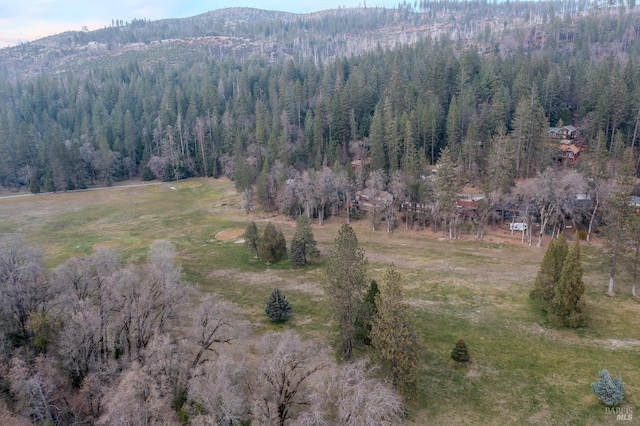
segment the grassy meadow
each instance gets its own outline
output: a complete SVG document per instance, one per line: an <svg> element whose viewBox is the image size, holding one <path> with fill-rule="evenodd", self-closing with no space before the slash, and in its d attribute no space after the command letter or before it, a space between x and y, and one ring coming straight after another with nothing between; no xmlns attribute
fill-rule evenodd
<svg viewBox="0 0 640 426"><path fill-rule="evenodd" d="M640 400L640 301L630 297L629 283L618 279L616 297L605 297L607 281L597 243L583 245L588 325L575 331L552 326L527 297L545 250L525 245L502 229L494 229L481 241L466 235L459 241L450 241L428 231L404 231L403 224L394 234L370 230L367 220L352 223L369 261L370 278L380 279L391 261L401 271L408 300L415 309L415 322L424 340L423 363L419 373L417 393L409 400L409 422L416 425L539 424L597 425L602 424L638 424ZM284 262L268 266L251 258L235 239L223 241L215 237L222 231L243 230L249 220L256 220L261 231L269 219L280 224L288 242L294 233L295 221L281 217L247 216L240 209L240 199L229 180L194 179L177 182L69 193L50 194L0 199L0 234L19 231L44 251L47 265L52 268L71 257L89 254L97 246L117 246L125 259L134 262L143 261L150 242L162 238L176 243L186 279L203 292L213 292L238 304L258 332L278 328L294 328L307 338L325 339L328 329L321 285L323 262L297 271ZM590 385L603 367L625 382L625 400L622 405L633 409L633 420L620 422L591 394ZM271 325L264 314L264 305L273 286L281 288L295 309L291 319L284 325ZM342 220L333 217L320 228L314 223L314 233L322 254L329 252ZM473 361L465 368L453 365L448 355L459 337L466 341Z"/></svg>

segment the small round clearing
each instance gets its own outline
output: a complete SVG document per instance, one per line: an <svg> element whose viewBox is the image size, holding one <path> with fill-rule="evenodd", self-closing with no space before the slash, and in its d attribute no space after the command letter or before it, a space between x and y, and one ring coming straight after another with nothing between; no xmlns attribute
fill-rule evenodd
<svg viewBox="0 0 640 426"><path fill-rule="evenodd" d="M219 241L226 242L238 239L240 237L245 233L244 229L240 228L229 229L223 230L215 234L215 239Z"/></svg>

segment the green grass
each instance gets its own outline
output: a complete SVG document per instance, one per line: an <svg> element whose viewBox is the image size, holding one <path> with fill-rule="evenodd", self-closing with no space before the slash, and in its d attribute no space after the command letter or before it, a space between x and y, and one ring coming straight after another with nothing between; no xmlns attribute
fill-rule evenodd
<svg viewBox="0 0 640 426"><path fill-rule="evenodd" d="M640 400L640 301L631 297L628 283L621 276L617 283L617 297L605 297L607 279L599 247L593 244L583 246L588 322L584 329L572 330L555 327L527 296L545 250L523 245L496 229L480 241L469 238L453 242L427 231L407 232L400 229L392 234L371 231L366 220L352 223L369 260L369 275L380 283L385 270L392 261L402 274L407 298L414 308L416 325L423 339L424 346L416 393L408 396L409 419L414 425L439 424L560 424L591 425L617 423L590 392L590 385L603 367L623 379L626 389L624 405L636 409ZM323 256L320 263L301 269L292 269L285 260L268 266L249 256L242 244L218 241L214 236L222 230L244 229L249 219L256 220L261 232L269 219L248 217L239 210L239 199L229 181L197 179L142 187L0 199L0 233L21 231L44 251L47 265L52 268L70 257L88 254L98 245L116 246L127 261L144 262L151 241L164 238L176 244L186 279L203 292L213 292L237 304L257 333L294 328L307 338L327 339L329 318L323 302L322 279L325 266L322 261L331 248L341 221L333 218L320 227L313 223L313 230ZM263 312L266 301L274 286L281 289L294 308L289 322L272 324ZM473 361L466 368L453 365L448 355L459 338L466 341ZM295 222L276 217L288 242L293 234ZM365 349L357 354L370 355Z"/></svg>

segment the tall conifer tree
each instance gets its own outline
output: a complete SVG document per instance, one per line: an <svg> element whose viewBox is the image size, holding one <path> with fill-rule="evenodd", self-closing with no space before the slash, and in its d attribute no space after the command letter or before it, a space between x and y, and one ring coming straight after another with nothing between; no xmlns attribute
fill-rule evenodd
<svg viewBox="0 0 640 426"><path fill-rule="evenodd" d="M256 223L252 221L247 226L243 235L245 241L244 243L250 253L255 257L258 255L259 241L259 235Z"/></svg>
<svg viewBox="0 0 640 426"><path fill-rule="evenodd" d="M633 208L628 201L634 184L634 169L633 154L630 148L627 148L624 155L622 164L614 181L613 187L605 202L606 207L604 217L607 225L603 228L605 239L605 254L609 268L609 278L608 295L614 295L614 280L617 272L625 257L629 252L628 236L633 228L632 223L632 219L634 212Z"/></svg>
<svg viewBox="0 0 640 426"><path fill-rule="evenodd" d="M317 244L314 238L313 232L310 225L309 219L305 214L298 216L296 231L291 241L289 261L293 266L298 267L306 265L310 259L314 259L319 256L319 252L317 248Z"/></svg>
<svg viewBox="0 0 640 426"><path fill-rule="evenodd" d="M266 227L258 245L258 254L267 264L281 259L286 253L286 241L280 229L280 228L269 222Z"/></svg>
<svg viewBox="0 0 640 426"><path fill-rule="evenodd" d="M350 361L356 340L356 317L367 288L366 271L366 262L364 250L358 246L358 240L352 227L347 224L343 224L334 243L334 249L330 252L327 262L327 268L325 278L325 294L336 326L336 346L338 354L343 360Z"/></svg>
<svg viewBox="0 0 640 426"><path fill-rule="evenodd" d="M395 388L411 389L415 384L415 375L418 363L420 346L419 338L411 322L411 314L409 306L404 300L401 277L395 266L391 265L387 270L384 277L384 287L376 298L377 312L372 324L371 341L383 363L389 367L392 377L392 383Z"/></svg>
<svg viewBox="0 0 640 426"><path fill-rule="evenodd" d="M372 322L377 313L376 298L380 292L376 281L372 279L369 288L356 318L356 340L360 343L367 345L371 345L371 337L370 337L372 326Z"/></svg>
<svg viewBox="0 0 640 426"><path fill-rule="evenodd" d="M585 322L584 303L581 299L585 289L584 283L582 279L583 272L582 271L579 239L576 238L574 243L567 255L563 266L561 275L555 290L555 294L549 306L549 315L551 320L556 324L574 328L583 326Z"/></svg>
<svg viewBox="0 0 640 426"><path fill-rule="evenodd" d="M560 236L557 241L552 240L549 245L546 252L539 271L534 282L534 289L530 292L530 297L543 303L543 309L547 310L555 294L555 289L560 279L565 259L568 252L568 245L564 236Z"/></svg>

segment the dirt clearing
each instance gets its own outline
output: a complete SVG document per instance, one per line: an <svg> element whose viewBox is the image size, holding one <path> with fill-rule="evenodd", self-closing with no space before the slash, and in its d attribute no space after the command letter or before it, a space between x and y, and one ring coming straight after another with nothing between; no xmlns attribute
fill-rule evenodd
<svg viewBox="0 0 640 426"><path fill-rule="evenodd" d="M223 230L215 234L215 239L219 241L226 242L235 240L239 238L243 235L245 230L241 228L234 228L230 229Z"/></svg>

